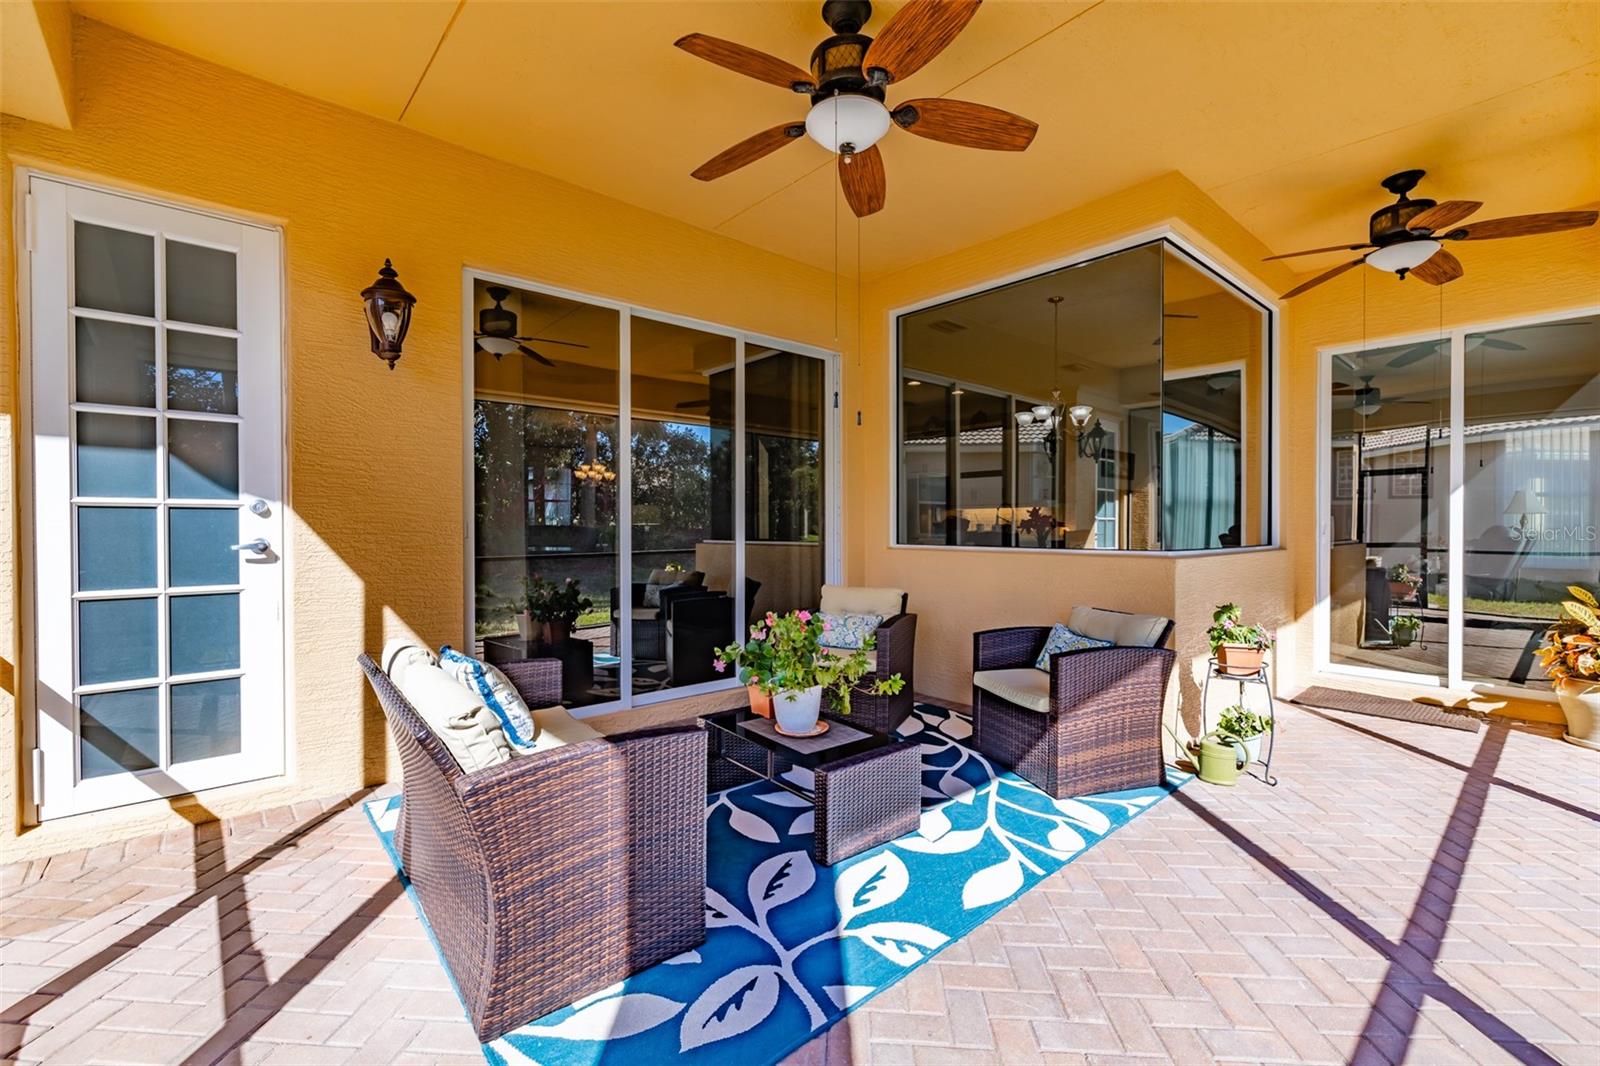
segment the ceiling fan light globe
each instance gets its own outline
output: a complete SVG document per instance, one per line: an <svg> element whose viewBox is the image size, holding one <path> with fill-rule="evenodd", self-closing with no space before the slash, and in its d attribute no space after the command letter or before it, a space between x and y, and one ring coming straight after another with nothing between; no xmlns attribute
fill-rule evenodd
<svg viewBox="0 0 1600 1066"><path fill-rule="evenodd" d="M837 154L843 145L849 145L852 153L865 152L885 135L891 124L890 113L879 101L867 96L843 93L823 100L812 107L805 120L806 133L818 144Z"/></svg>
<svg viewBox="0 0 1600 1066"><path fill-rule="evenodd" d="M1428 239L1397 242L1375 250L1365 258L1368 265L1386 272L1409 271L1431 258L1441 247L1440 242Z"/></svg>
<svg viewBox="0 0 1600 1066"><path fill-rule="evenodd" d="M487 337L482 337L477 340L480 347L496 356L502 356L517 351L519 343L509 338Z"/></svg>

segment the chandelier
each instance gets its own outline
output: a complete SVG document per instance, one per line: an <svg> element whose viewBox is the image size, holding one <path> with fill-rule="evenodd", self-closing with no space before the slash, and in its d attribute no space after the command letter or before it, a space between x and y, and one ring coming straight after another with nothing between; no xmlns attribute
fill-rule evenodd
<svg viewBox="0 0 1600 1066"><path fill-rule="evenodd" d="M1052 390L1050 403L1034 405L1031 409L1016 412L1014 416L1019 428L1039 424L1046 429L1045 450L1053 461L1057 446L1057 432L1066 423L1071 425L1079 457L1095 460L1101 459L1107 434L1094 414L1092 405L1080 403L1063 407L1058 381ZM1058 380L1060 363L1059 346L1059 306L1064 297L1052 296L1047 298L1052 307L1053 322L1052 355L1053 373Z"/></svg>
<svg viewBox="0 0 1600 1066"><path fill-rule="evenodd" d="M583 463L574 468L573 474L579 481L588 482L611 482L616 480L615 472L607 469L603 463L597 461L593 463Z"/></svg>

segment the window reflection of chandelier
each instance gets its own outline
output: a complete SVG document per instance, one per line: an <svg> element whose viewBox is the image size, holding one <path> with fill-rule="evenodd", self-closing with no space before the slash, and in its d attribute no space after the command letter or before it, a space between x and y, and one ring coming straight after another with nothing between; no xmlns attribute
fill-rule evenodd
<svg viewBox="0 0 1600 1066"><path fill-rule="evenodd" d="M590 482L610 482L616 480L616 474L605 467L603 463L597 461L593 463L583 463L574 468L574 475L579 481Z"/></svg>
<svg viewBox="0 0 1600 1066"><path fill-rule="evenodd" d="M1102 457L1106 432L1097 418L1090 427L1093 414L1093 406L1086 404L1063 405L1060 388L1052 389L1051 403L1034 405L1031 409L1016 412L1014 416L1019 428L1037 424L1043 426L1048 434L1044 442L1046 451L1053 461L1055 453L1056 431L1065 420L1073 427L1078 453L1083 458L1097 460ZM1047 297L1053 312L1052 351L1053 372L1058 376L1060 360L1059 345L1059 307L1064 298L1060 296Z"/></svg>

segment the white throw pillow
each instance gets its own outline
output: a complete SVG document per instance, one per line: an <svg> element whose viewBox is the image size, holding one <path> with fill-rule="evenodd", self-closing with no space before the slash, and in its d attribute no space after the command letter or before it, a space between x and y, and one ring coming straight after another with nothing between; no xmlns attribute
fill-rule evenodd
<svg viewBox="0 0 1600 1066"><path fill-rule="evenodd" d="M499 765L513 756L497 717L474 692L459 683L438 666L415 662L403 672L403 679L397 686L429 728L444 745L463 771L469 773Z"/></svg>

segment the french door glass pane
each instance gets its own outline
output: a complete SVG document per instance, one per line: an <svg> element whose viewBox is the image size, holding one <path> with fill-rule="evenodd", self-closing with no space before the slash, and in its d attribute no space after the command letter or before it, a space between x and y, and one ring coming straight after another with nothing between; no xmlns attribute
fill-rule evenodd
<svg viewBox="0 0 1600 1066"><path fill-rule="evenodd" d="M158 636L157 601L154 597L84 601L79 604L79 684L88 685L154 677L159 673L157 646Z"/></svg>
<svg viewBox="0 0 1600 1066"><path fill-rule="evenodd" d="M632 435L633 511L631 588L626 598L619 593L617 610L627 604L632 614L635 692L641 692L719 680L712 664L715 650L731 642L760 585L753 577L735 597L734 480L732 474L736 345L732 338L635 316L632 320Z"/></svg>
<svg viewBox="0 0 1600 1066"><path fill-rule="evenodd" d="M239 594L202 594L170 597L170 674L177 675L239 668L240 664Z"/></svg>
<svg viewBox="0 0 1600 1066"><path fill-rule="evenodd" d="M238 426L234 423L171 418L167 421L169 458L168 495L173 498L204 499L226 499L238 496Z"/></svg>
<svg viewBox="0 0 1600 1066"><path fill-rule="evenodd" d="M1330 650L1331 662L1444 677L1447 647L1449 444L1449 345L1443 342L1427 342L1334 356L1331 404L1331 445Z"/></svg>
<svg viewBox="0 0 1600 1066"><path fill-rule="evenodd" d="M238 410L237 377L237 339L169 329L167 333L167 402L169 409L236 414Z"/></svg>
<svg viewBox="0 0 1600 1066"><path fill-rule="evenodd" d="M78 589L82 591L153 588L157 585L156 532L156 509L140 507L86 507L78 508Z"/></svg>
<svg viewBox="0 0 1600 1066"><path fill-rule="evenodd" d="M1465 337L1464 468L1463 676L1468 680L1549 691L1552 682L1532 654L1545 630L1559 615L1570 584L1594 591L1600 580L1600 403L1600 318L1592 317L1476 334Z"/></svg>
<svg viewBox="0 0 1600 1066"><path fill-rule="evenodd" d="M75 395L79 402L151 408L155 406L156 353L154 329L149 326L79 317L75 323Z"/></svg>
<svg viewBox="0 0 1600 1066"><path fill-rule="evenodd" d="M169 584L174 587L235 584L239 577L239 554L229 547L239 541L239 512L233 508L189 508L173 507L168 510L169 532Z"/></svg>
<svg viewBox="0 0 1600 1066"><path fill-rule="evenodd" d="M210 681L179 684L171 686L171 762L177 763L238 753L242 750L241 723L241 682L237 677Z"/></svg>
<svg viewBox="0 0 1600 1066"><path fill-rule="evenodd" d="M755 614L819 608L825 565L826 379L824 361L783 351L747 346L745 380L745 467L746 575L760 585L754 604Z"/></svg>
<svg viewBox="0 0 1600 1066"><path fill-rule="evenodd" d="M236 258L234 253L169 240L165 242L167 308L166 317L173 320L226 328L237 326L236 297Z"/></svg>
<svg viewBox="0 0 1600 1066"><path fill-rule="evenodd" d="M155 313L154 282L154 244L151 236L79 221L74 223L75 306L150 317Z"/></svg>
<svg viewBox="0 0 1600 1066"><path fill-rule="evenodd" d="M480 337L476 347L474 428L476 636L483 656L491 662L538 657L560 658L563 671L561 702L570 708L620 699L619 627L630 623L630 611L607 610L618 587L617 532L620 321L616 311L578 302L480 282L475 285L476 306L494 332ZM571 611L546 627L542 618L524 617L530 606L546 614L553 593L570 599ZM538 356L520 350L510 336L537 337L523 345Z"/></svg>
<svg viewBox="0 0 1600 1066"><path fill-rule="evenodd" d="M80 411L76 416L77 436L76 458L77 472L77 494L84 496L152 498L156 492L156 424L153 417L124 416Z"/></svg>
<svg viewBox="0 0 1600 1066"><path fill-rule="evenodd" d="M152 687L139 689L85 695L80 698L79 725L81 776L87 779L128 771L152 769L159 764L159 689Z"/></svg>

